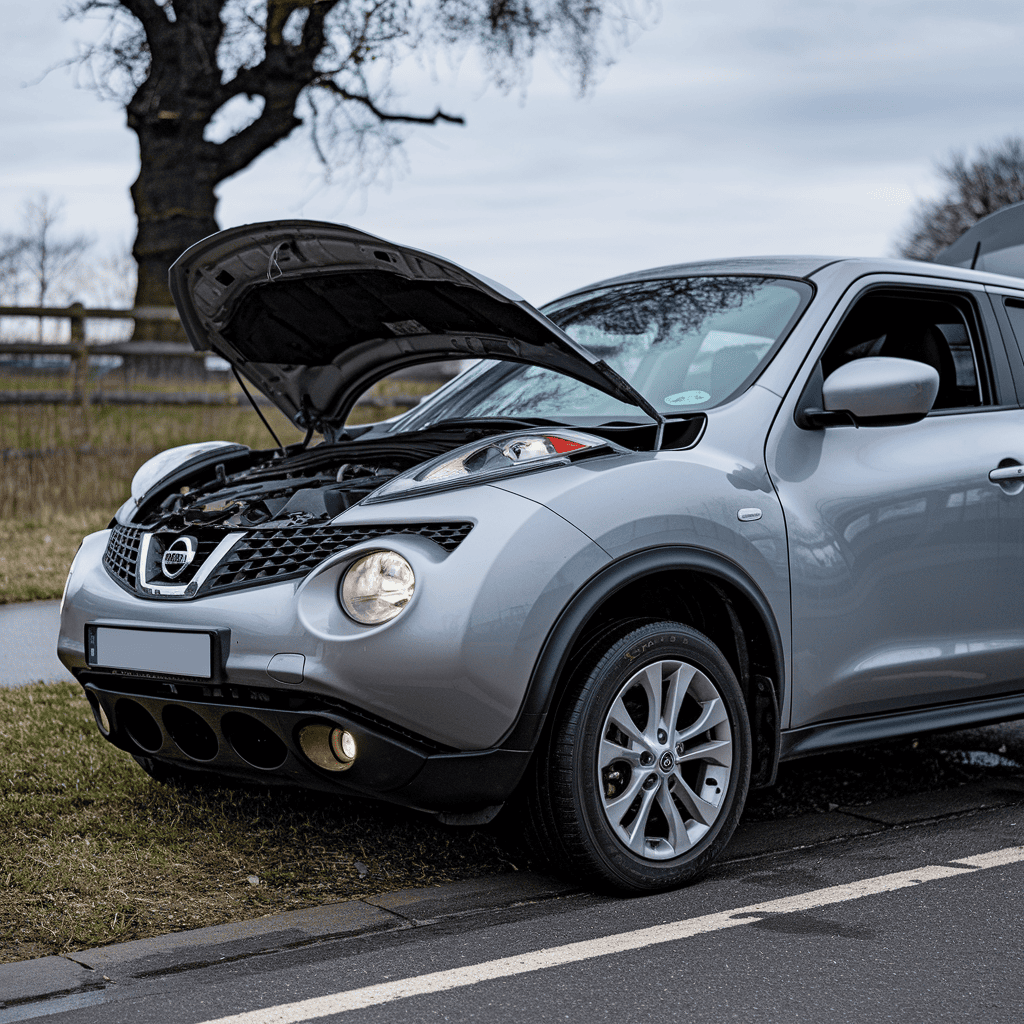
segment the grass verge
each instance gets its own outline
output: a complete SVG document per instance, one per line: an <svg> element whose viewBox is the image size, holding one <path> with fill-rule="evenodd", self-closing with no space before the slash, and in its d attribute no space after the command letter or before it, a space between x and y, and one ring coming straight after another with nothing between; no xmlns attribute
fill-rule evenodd
<svg viewBox="0 0 1024 1024"><path fill-rule="evenodd" d="M423 886L516 869L507 851L485 830L446 828L410 811L288 789L229 789L172 787L155 783L126 755L101 738L81 689L71 684L41 683L0 693L0 963L84 949L99 945L238 920L412 886Z"/></svg>

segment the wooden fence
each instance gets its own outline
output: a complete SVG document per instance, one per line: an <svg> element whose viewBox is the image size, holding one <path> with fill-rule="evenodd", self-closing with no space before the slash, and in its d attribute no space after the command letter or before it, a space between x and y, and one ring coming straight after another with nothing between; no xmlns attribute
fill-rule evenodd
<svg viewBox="0 0 1024 1024"><path fill-rule="evenodd" d="M196 380L199 374L185 375L173 370L196 360L204 364L213 353L195 351L189 343L168 341L89 341L86 336L86 320L117 320L181 322L177 311L174 307L142 307L131 309L86 308L80 302L63 307L0 306L0 318L62 319L69 323L68 342L26 341L0 341L0 356L70 357L70 388L59 390L0 389L0 405L55 404L101 405L246 405L245 396L225 390L218 392L187 390L188 379ZM177 376L181 378L181 389L161 391L109 390L103 386L102 378L90 384L88 369L90 356L118 356L123 359L166 365L169 372L160 376L165 380ZM361 399L358 405L378 408L414 406L419 397L398 394L384 398L368 396ZM260 405L271 406L269 400L254 391L253 396ZM0 360L0 378L11 363Z"/></svg>

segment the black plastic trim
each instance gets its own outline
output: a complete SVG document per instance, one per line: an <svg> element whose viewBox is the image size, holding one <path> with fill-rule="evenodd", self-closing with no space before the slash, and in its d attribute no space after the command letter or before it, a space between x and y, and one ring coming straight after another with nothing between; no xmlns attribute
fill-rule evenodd
<svg viewBox="0 0 1024 1024"><path fill-rule="evenodd" d="M107 741L128 752L150 758L178 769L264 785L290 785L313 790L373 798L431 812L468 813L503 803L517 786L530 759L531 751L498 749L463 752L437 752L430 754L371 726L356 716L349 717L332 709L300 709L184 699L175 695L155 695L117 688L117 679L99 679L91 672L81 682L94 709L102 703L112 727ZM301 752L298 736L303 724L320 721L338 725L351 731L356 738L358 755L351 769L341 772L329 772L312 765ZM228 740L221 722L224 717L241 714L256 720L279 738L287 752L281 764L265 769L246 761ZM217 738L217 751L211 759L200 761L181 752L166 728L165 711L182 707L201 717ZM121 722L123 700L142 707L159 727L160 745L153 749L139 747Z"/></svg>
<svg viewBox="0 0 1024 1024"><path fill-rule="evenodd" d="M787 760L906 735L983 725L1024 718L1024 694L1015 694L981 701L929 707L886 715L826 722L783 732L780 760Z"/></svg>
<svg viewBox="0 0 1024 1024"><path fill-rule="evenodd" d="M527 768L533 750L492 749L452 754L439 754L428 757L417 775L393 795L407 804L441 812L460 812L500 804L506 801L515 789Z"/></svg>
<svg viewBox="0 0 1024 1024"><path fill-rule="evenodd" d="M199 627L176 624L144 625L127 624L119 620L94 620L86 623L84 633L84 647L88 659L94 657L96 628L102 627L143 632L171 632L187 634L205 634L211 636L211 678L189 676L176 673L162 673L112 668L105 666L98 666L89 661L84 671L101 674L112 679L147 679L157 681L182 681L189 684L212 685L226 680L226 665L231 646L229 627Z"/></svg>
<svg viewBox="0 0 1024 1024"><path fill-rule="evenodd" d="M517 719L500 744L503 749L533 750L537 743L571 650L594 613L614 593L638 579L667 569L700 571L719 578L738 588L753 604L768 631L773 653L774 675L781 696L785 691L786 672L781 633L769 603L757 586L739 566L725 558L705 550L681 545L670 545L629 554L601 570L574 595L549 633L537 662Z"/></svg>

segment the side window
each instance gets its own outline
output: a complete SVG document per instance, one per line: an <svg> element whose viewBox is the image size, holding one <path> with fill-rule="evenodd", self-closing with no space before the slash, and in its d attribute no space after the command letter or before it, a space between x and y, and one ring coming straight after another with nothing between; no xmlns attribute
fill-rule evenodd
<svg viewBox="0 0 1024 1024"><path fill-rule="evenodd" d="M824 378L844 363L869 356L883 356L916 360L933 366L939 374L940 385L933 409L968 408L991 404L983 353L971 306L966 297L878 290L870 292L855 303L830 342L822 358L821 367ZM1020 308L1021 326L1024 330L1024 308Z"/></svg>
<svg viewBox="0 0 1024 1024"><path fill-rule="evenodd" d="M1024 301L1010 298L1005 299L1005 310L1018 345L1024 356Z"/></svg>

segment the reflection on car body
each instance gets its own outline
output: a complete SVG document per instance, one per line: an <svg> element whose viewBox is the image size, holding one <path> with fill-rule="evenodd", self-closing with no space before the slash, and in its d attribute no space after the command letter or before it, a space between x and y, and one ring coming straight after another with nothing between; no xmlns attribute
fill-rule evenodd
<svg viewBox="0 0 1024 1024"><path fill-rule="evenodd" d="M110 529L86 538L68 577L58 653L83 686L102 732L156 778L189 778L197 772L385 799L465 824L513 813L553 863L615 890L652 891L696 878L729 840L751 786L771 785L780 759L874 739L1024 715L1023 646L1024 468L1024 280L999 274L1001 253L983 227L972 258L936 263L808 257L727 260L658 268L580 289L537 311L509 291L442 259L334 225L289 220L224 231L190 248L172 268L172 291L193 346L223 358L307 432L304 443L260 451L223 441L171 450L142 466ZM345 426L354 402L376 380L403 367L437 359L474 359L471 367L406 414L372 427Z"/></svg>

